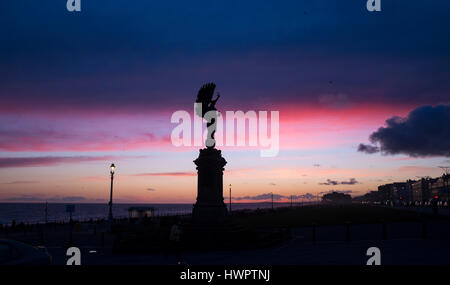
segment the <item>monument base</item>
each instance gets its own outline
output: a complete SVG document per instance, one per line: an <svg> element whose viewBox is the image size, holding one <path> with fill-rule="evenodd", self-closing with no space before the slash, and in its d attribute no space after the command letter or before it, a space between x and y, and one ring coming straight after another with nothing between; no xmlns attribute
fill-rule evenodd
<svg viewBox="0 0 450 285"><path fill-rule="evenodd" d="M209 223L194 221L182 224L182 233L183 231L182 240L183 244L186 248L198 250L229 249L237 249L244 248L255 241L254 233L235 223L228 219L225 219L219 222Z"/></svg>
<svg viewBox="0 0 450 285"><path fill-rule="evenodd" d="M200 150L199 157L193 162L197 165L198 175L198 191L197 200L194 206L192 214L194 224L195 223L208 224L219 223L224 221L227 215L227 209L223 197L223 175L224 167L227 162L221 155L221 151L214 148L206 148Z"/></svg>
<svg viewBox="0 0 450 285"><path fill-rule="evenodd" d="M227 213L226 204L220 205L212 205L202 204L196 203L193 208L192 216L194 222L203 224L216 223L223 223L226 219Z"/></svg>

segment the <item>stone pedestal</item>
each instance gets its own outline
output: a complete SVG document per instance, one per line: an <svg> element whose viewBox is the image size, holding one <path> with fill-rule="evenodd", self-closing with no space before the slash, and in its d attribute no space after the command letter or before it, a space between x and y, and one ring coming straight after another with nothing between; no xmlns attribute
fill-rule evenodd
<svg viewBox="0 0 450 285"><path fill-rule="evenodd" d="M214 148L206 148L200 150L199 157L193 162L197 165L198 175L198 189L197 200L193 209L193 221L196 223L214 223L223 221L227 214L227 210L223 196L223 175L224 167L227 162L221 155L221 151Z"/></svg>

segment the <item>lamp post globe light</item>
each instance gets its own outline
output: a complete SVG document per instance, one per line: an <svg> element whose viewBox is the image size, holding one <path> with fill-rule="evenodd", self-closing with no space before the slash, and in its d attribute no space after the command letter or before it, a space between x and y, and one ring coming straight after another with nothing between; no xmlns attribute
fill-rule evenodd
<svg viewBox="0 0 450 285"><path fill-rule="evenodd" d="M113 162L110 166L111 183L110 186L110 197L109 206L108 223L108 230L110 233L112 224L113 219L112 212L112 204L113 186L113 182L115 170L115 166Z"/></svg>

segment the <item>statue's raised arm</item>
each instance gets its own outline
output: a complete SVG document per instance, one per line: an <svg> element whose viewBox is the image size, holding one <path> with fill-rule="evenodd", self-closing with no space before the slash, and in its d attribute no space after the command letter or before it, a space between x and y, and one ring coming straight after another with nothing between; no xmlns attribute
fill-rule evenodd
<svg viewBox="0 0 450 285"><path fill-rule="evenodd" d="M217 95L216 99L212 100L210 105L209 108L209 109L214 110L216 110L215 107L216 102L218 101L220 97L220 93L218 92L217 91Z"/></svg>

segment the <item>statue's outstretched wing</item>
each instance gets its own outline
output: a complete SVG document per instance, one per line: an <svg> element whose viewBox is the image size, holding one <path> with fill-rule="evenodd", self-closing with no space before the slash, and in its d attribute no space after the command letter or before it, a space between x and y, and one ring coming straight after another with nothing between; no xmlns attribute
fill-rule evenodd
<svg viewBox="0 0 450 285"><path fill-rule="evenodd" d="M196 102L203 103L207 103L211 102L214 92L216 85L213 83L206 83L208 84L204 84L200 89L198 93Z"/></svg>
<svg viewBox="0 0 450 285"><path fill-rule="evenodd" d="M198 92L196 103L201 103L196 105L195 111L198 116L203 117L208 110L210 108L208 107L212 100L213 95L216 85L213 83L207 83L202 86Z"/></svg>

